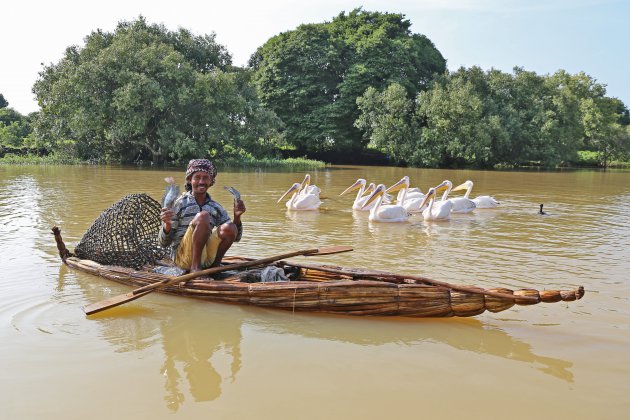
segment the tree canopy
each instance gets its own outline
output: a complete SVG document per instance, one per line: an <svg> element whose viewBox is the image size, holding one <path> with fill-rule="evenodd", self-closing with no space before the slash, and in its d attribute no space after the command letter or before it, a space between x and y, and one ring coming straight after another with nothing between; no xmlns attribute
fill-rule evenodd
<svg viewBox="0 0 630 420"><path fill-rule="evenodd" d="M37 137L42 144L53 149L70 139L79 157L86 159L130 161L141 159L158 163L167 160L184 160L200 154L238 153L245 149L255 152L265 145L264 139L278 125L275 116L261 107L255 92L250 88L246 72L236 71L231 67L231 58L226 49L215 41L215 35L196 36L184 29L173 32L160 25L150 25L142 17L130 22L120 22L112 34L97 30L86 37L84 46L70 46L60 61L44 68L33 88L42 110L34 125Z"/></svg>
<svg viewBox="0 0 630 420"><path fill-rule="evenodd" d="M561 70L552 75L542 76L515 67L513 75L496 70L484 71L476 66L469 69L461 68L438 78L428 90L421 92L414 98L405 97L403 88L394 83L381 92L370 88L357 102L362 113L355 123L360 128L365 129L374 146L387 152L396 162L416 166L442 167L467 166L490 168L498 165L517 166L533 163L544 166L557 166L577 161L577 150L594 150L598 152L603 165L614 155L627 151L630 145L628 140L627 109L620 100L605 96L605 87L583 73L571 75Z"/></svg>
<svg viewBox="0 0 630 420"><path fill-rule="evenodd" d="M445 72L445 60L427 37L409 32L411 23L400 14L372 12L356 9L347 14L341 13L330 22L304 25L273 37L257 50L250 60L250 67L255 70L254 78L264 104L276 113L284 124L286 142L300 150L311 152L327 150L346 151L362 150L368 142L361 128L353 125L360 113L355 101L370 87L380 91L393 83L403 86L409 96L413 96L427 88L434 74Z"/></svg>
<svg viewBox="0 0 630 420"><path fill-rule="evenodd" d="M11 108L5 107L0 109L0 146L9 146L13 148L17 148L22 147L30 135L32 131L31 125L29 117L25 117L18 112Z"/></svg>
<svg viewBox="0 0 630 420"><path fill-rule="evenodd" d="M613 159L627 160L630 155L630 113L623 101L606 96L605 86L584 73L570 74L563 70L545 76L517 67L510 73L473 67L447 72L445 59L426 36L410 33L410 22L401 14L356 10L341 13L328 22L303 25L269 39L252 55L247 68L233 67L227 49L216 42L214 33L200 36L181 28L174 32L140 18L118 24L114 32L93 31L82 44L68 47L60 61L43 67L33 89L42 110L25 117L8 107L6 99L0 93L0 150L43 153L50 152L81 160L129 162L141 160L156 163L182 161L201 155L212 157L272 157L281 145L300 156L354 157L375 148L396 164L429 167L563 166L578 161L578 154L605 167Z"/></svg>
<svg viewBox="0 0 630 420"><path fill-rule="evenodd" d="M26 117L13 109L8 107L9 103L0 92L0 148L3 148L7 146L12 149L21 148L28 139L32 131L31 125L30 116Z"/></svg>

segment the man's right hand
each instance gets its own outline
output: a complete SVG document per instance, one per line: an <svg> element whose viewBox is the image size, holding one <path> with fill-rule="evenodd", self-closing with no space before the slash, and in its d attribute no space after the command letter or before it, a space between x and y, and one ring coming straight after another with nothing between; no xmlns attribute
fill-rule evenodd
<svg viewBox="0 0 630 420"><path fill-rule="evenodd" d="M164 207L166 208L161 208L160 218L163 224L163 228L165 233L169 234L171 227L171 221L175 213L173 209Z"/></svg>

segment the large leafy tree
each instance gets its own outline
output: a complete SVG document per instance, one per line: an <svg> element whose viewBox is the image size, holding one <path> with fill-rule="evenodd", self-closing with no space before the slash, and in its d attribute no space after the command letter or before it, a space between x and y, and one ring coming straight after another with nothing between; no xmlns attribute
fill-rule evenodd
<svg viewBox="0 0 630 420"><path fill-rule="evenodd" d="M307 152L331 150L343 151L362 150L369 141L361 128L353 124L360 114L356 101L370 87L380 91L393 83L403 86L411 97L427 87L434 74L445 72L445 60L429 39L422 35L411 34L409 21L400 14L370 12L356 9L347 14L341 13L330 22L304 25L271 38L250 58L250 65L255 71L255 80L264 103L278 115L285 125L285 139L298 149Z"/></svg>
<svg viewBox="0 0 630 420"><path fill-rule="evenodd" d="M533 163L545 166L558 166L577 159L577 150L584 148L597 151L604 167L611 158L624 155L629 148L627 108L619 99L606 97L604 86L583 73L572 75L561 70L552 75L541 76L515 67L513 75L496 70L484 71L477 67L460 69L437 78L429 90L420 92L413 102L406 95L401 85L394 84L380 92L370 88L358 101L361 114L356 123L360 128L364 129L374 146L386 152L396 161L417 166L461 166L492 167L498 165L520 165Z"/></svg>
<svg viewBox="0 0 630 420"><path fill-rule="evenodd" d="M418 162L434 166L469 165L480 167L492 167L498 165L519 165L536 162L545 166L553 166L575 159L582 140L582 126L579 119L579 98L582 93L572 90L572 80L556 81L566 75L542 76L515 67L513 75L496 70L484 71L477 67L462 68L446 76L430 90L418 96L418 114L424 122L419 142L419 149L429 151L420 155ZM436 156L435 150L441 147L442 152Z"/></svg>
<svg viewBox="0 0 630 420"><path fill-rule="evenodd" d="M600 96L594 96L583 99L580 103L581 119L584 129L585 143L588 148L598 152L599 162L605 169L613 158L622 157L630 151L630 133L628 130L628 125L623 124L625 116L624 114L625 107L619 99Z"/></svg>
<svg viewBox="0 0 630 420"><path fill-rule="evenodd" d="M69 140L74 142L77 154L82 158L128 161L142 159L160 162L167 160L183 160L195 155L225 152L227 144L233 143L235 134L239 136L239 144L257 142L268 133L250 129L251 115L258 115L260 105L250 91L245 91L241 76L232 70L230 56L224 47L216 43L214 35L195 36L183 28L173 32L161 25L149 24L141 17L133 22L120 22L113 33L95 31L85 38L85 46L71 46L58 63L45 67L33 88L42 109L36 124L36 134L40 142L53 150Z"/></svg>
<svg viewBox="0 0 630 420"><path fill-rule="evenodd" d="M414 151L418 133L416 121L412 118L414 107L413 101L408 98L404 86L394 82L381 93L371 86L357 101L361 114L354 124L360 129L364 131L366 136L370 139L370 146L383 151L396 163L406 163L410 161L410 156Z"/></svg>
<svg viewBox="0 0 630 420"><path fill-rule="evenodd" d="M485 118L485 105L482 97L475 89L474 84L464 78L455 77L450 79L445 85L437 84L429 91L420 94L418 100L420 105L417 111L424 124L413 159L415 163L419 163L426 166L442 166L453 165L471 160L482 161L484 157L488 158L484 152L480 157L474 151L487 151L490 140L486 129Z"/></svg>

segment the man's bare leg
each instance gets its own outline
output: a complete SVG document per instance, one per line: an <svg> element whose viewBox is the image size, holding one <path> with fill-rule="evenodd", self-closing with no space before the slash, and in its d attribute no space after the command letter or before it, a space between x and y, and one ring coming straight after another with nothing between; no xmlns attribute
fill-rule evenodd
<svg viewBox="0 0 630 420"><path fill-rule="evenodd" d="M235 240L237 236L238 232L237 226L233 222L229 222L218 226L217 231L218 236L221 241L218 246L216 255L214 260L211 267L219 266L223 257L227 251L231 246Z"/></svg>

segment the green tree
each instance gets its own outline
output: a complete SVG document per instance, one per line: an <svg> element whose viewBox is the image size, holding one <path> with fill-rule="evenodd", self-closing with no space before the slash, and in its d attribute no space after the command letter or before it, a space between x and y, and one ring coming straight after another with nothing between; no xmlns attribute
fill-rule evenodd
<svg viewBox="0 0 630 420"><path fill-rule="evenodd" d="M503 146L496 152L497 162L507 165L518 166L535 162L540 162L544 165L548 164L550 155L549 146L540 139L541 128L545 122L545 108L551 93L545 85L545 78L516 66L513 70L513 75L496 71L489 72L490 83L495 106L494 113L501 115L508 137Z"/></svg>
<svg viewBox="0 0 630 420"><path fill-rule="evenodd" d="M307 152L330 150L347 151L362 150L369 140L354 123L359 116L357 100L370 86L380 91L393 83L404 86L411 98L419 91L425 89L435 73L442 73L445 69L445 60L427 37L409 32L411 23L400 14L369 12L356 9L347 14L341 13L330 22L305 25L271 38L251 57L250 65L255 71L255 81L259 89L263 103L276 113L285 125L286 140L298 149Z"/></svg>
<svg viewBox="0 0 630 420"><path fill-rule="evenodd" d="M484 98L476 91L473 83L463 77L452 77L444 85L438 83L430 90L419 94L418 99L419 105L417 109L418 115L424 122L419 141L411 161L416 165L435 167L440 166L457 166L476 161L482 166L488 158L488 148L490 140L486 128Z"/></svg>
<svg viewBox="0 0 630 420"><path fill-rule="evenodd" d="M552 105L550 108L553 118L550 119L558 129L552 130L549 137L562 160L575 160L578 150L582 148L598 151L601 166L606 167L611 159L622 155L628 148L628 140L627 131L623 125L626 120L627 109L621 100L614 98L607 97L605 86L583 72L573 75L561 70L546 79L551 88Z"/></svg>
<svg viewBox="0 0 630 420"><path fill-rule="evenodd" d="M268 134L250 128L250 115L259 115L260 105L238 80L240 76L233 71L230 56L223 46L216 43L214 35L195 36L183 28L173 33L161 25L150 25L142 17L130 22L120 22L112 34L97 30L86 37L85 46L69 46L60 62L45 67L33 88L42 109L35 124L37 142L53 149L63 148L71 141L79 158L127 162L142 159L157 163L169 160L184 160L201 154L224 153L227 145L235 140L234 133L248 132L263 136Z"/></svg>
<svg viewBox="0 0 630 420"><path fill-rule="evenodd" d="M24 146L27 138L28 138L32 131L31 125L29 117L26 117L11 108L5 107L0 109L0 145L5 146L11 146L16 148Z"/></svg>
<svg viewBox="0 0 630 420"><path fill-rule="evenodd" d="M9 103L8 102L2 94L0 92L0 109L8 107Z"/></svg>
<svg viewBox="0 0 630 420"><path fill-rule="evenodd" d="M380 93L373 87L368 88L364 94L356 100L361 114L355 123L356 127L363 131L370 140L370 146L383 151L396 163L406 163L410 161L410 155L413 151L417 134L417 128L413 118L414 105L412 100L407 97L407 92L402 85L395 83Z"/></svg>
<svg viewBox="0 0 630 420"><path fill-rule="evenodd" d="M619 116L618 123L623 126L630 126L630 112L624 103L620 100L616 98L613 98L615 108L616 112Z"/></svg>
<svg viewBox="0 0 630 420"><path fill-rule="evenodd" d="M582 148L598 151L602 165L606 166L611 159L624 156L630 148L628 136L628 110L620 100L605 96L605 87L584 73L572 75L560 70L552 75L541 76L518 67L510 74L495 70L484 71L476 66L445 74L435 79L430 89L419 93L414 102L409 99L400 85L392 85L382 92L370 88L358 101L361 114L356 123L363 130L374 146L389 154L396 161L413 165L434 167L457 166L492 167L500 164L516 166L534 164L549 167L560 166L577 159L577 152Z"/></svg>
<svg viewBox="0 0 630 420"><path fill-rule="evenodd" d="M598 152L600 163L605 169L613 158L620 157L624 155L630 147L630 142L627 127L619 123L625 117L619 113L620 108L618 99L601 96L592 96L583 99L580 103L580 110L584 132L584 140L587 145Z"/></svg>
<svg viewBox="0 0 630 420"><path fill-rule="evenodd" d="M583 137L583 129L580 118L580 99L586 97L591 81L589 77L582 73L574 76L561 69L550 76L545 77L546 94L543 99L544 114L540 126L540 133L537 139L538 143L536 148L542 152L538 159L547 166L555 166L575 159L582 143Z"/></svg>

